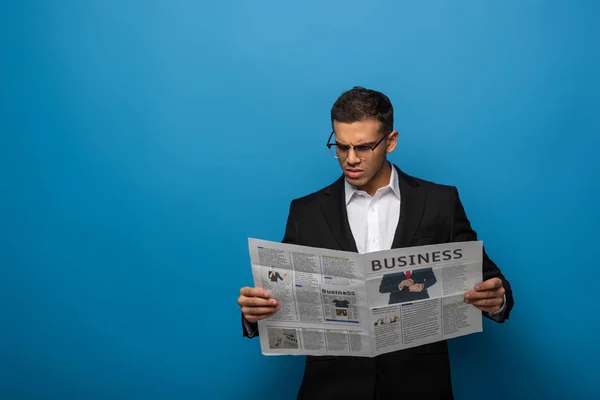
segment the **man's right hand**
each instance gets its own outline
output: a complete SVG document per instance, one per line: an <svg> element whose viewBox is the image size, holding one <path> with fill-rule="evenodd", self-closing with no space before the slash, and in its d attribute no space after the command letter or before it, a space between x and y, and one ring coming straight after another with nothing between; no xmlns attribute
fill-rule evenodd
<svg viewBox="0 0 600 400"><path fill-rule="evenodd" d="M241 307L244 318L249 322L255 322L269 317L275 314L280 309L280 305L276 299L272 299L266 290L257 288L243 287L245 288L240 289L240 296L238 299L238 303Z"/></svg>
<svg viewBox="0 0 600 400"><path fill-rule="evenodd" d="M404 279L398 286L398 287L401 291L404 287L409 287L413 285L414 283L415 282L411 279Z"/></svg>

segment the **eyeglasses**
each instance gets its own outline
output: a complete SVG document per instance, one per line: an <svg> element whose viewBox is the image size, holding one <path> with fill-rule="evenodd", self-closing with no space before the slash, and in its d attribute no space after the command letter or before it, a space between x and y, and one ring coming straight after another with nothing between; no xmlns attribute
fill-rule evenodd
<svg viewBox="0 0 600 400"><path fill-rule="evenodd" d="M327 146L334 158L343 159L348 158L349 150L352 149L357 157L363 160L371 156L373 152L379 145L392 131L387 132L376 144L365 144L356 146L350 145L345 145L338 143L330 143L331 139L336 132L332 131L329 137L327 142Z"/></svg>

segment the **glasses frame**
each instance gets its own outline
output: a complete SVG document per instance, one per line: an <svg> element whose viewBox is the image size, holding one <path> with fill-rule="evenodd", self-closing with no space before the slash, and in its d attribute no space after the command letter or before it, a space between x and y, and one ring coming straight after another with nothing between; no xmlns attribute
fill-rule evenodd
<svg viewBox="0 0 600 400"><path fill-rule="evenodd" d="M383 142L385 138L387 138L389 134L393 132L393 130L391 130L384 134L384 135L377 143L373 145L369 145L369 148L370 146L372 152ZM332 146L336 146L338 145L337 141L336 143L330 143L331 138L332 138L336 131L332 131L327 141L326 145L330 151L331 153L331 151ZM348 155L350 150L353 150L358 158L365 159L357 156L355 149L355 145L343 145L348 147ZM332 152L332 156L336 158L336 160L340 158ZM358 145L361 146L368 146L366 145Z"/></svg>

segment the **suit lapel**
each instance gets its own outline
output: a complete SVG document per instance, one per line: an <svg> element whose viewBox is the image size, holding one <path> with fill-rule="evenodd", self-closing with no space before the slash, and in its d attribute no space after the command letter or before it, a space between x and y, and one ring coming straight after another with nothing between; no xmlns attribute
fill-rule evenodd
<svg viewBox="0 0 600 400"><path fill-rule="evenodd" d="M414 179L404 173L394 165L398 173L399 177L399 184L401 199L400 212L400 216L392 244L392 248L409 247L418 228L424 212L426 196L426 190Z"/></svg>
<svg viewBox="0 0 600 400"><path fill-rule="evenodd" d="M339 179L324 191L324 195L321 201L321 206L323 214L341 250L347 251L358 252L355 241L352 234L348 219L345 200L344 179L343 174Z"/></svg>

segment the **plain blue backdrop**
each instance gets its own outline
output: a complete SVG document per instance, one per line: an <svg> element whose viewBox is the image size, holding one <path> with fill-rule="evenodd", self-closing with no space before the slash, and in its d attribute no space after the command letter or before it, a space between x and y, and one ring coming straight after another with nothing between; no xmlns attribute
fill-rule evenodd
<svg viewBox="0 0 600 400"><path fill-rule="evenodd" d="M341 172L325 146L330 129L329 110L338 95L356 84L386 92L395 106L399 145L390 159L411 175L458 187L469 217L491 255L513 284L516 306L507 324L484 323L484 332L450 341L455 394L458 399L599 398L598 293L600 81L598 1L317 1L197 2L181 1L124 1L2 2L0 19L0 399L293 399L302 377L303 357L262 357L258 341L242 339L237 299L239 288L251 284L247 237L281 240L290 200L326 186Z"/></svg>

